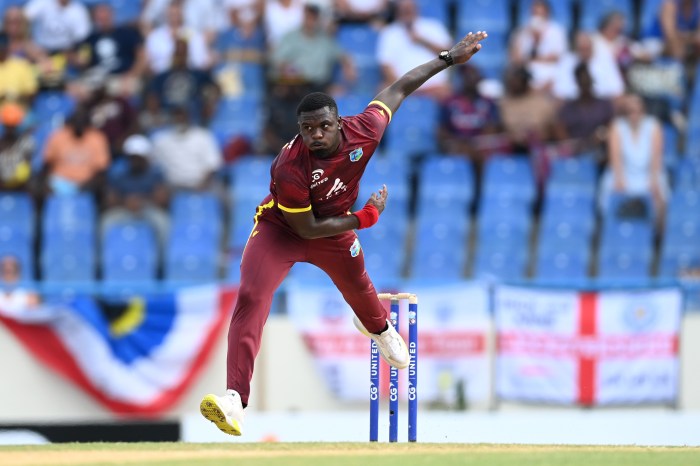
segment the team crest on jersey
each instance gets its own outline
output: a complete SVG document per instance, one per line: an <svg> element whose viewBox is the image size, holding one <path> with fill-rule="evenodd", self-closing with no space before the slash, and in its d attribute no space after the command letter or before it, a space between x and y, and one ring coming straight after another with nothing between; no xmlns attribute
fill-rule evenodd
<svg viewBox="0 0 700 466"><path fill-rule="evenodd" d="M355 162L361 159L363 155L363 148L358 148L350 152L349 157L351 162Z"/></svg>
<svg viewBox="0 0 700 466"><path fill-rule="evenodd" d="M357 257L360 253L361 250L361 246L358 238L356 238L352 244L350 248L350 251L351 257Z"/></svg>

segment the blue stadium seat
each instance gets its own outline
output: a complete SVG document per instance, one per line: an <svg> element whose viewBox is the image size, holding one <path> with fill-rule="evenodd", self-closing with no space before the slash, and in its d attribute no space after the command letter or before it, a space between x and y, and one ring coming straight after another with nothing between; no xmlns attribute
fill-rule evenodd
<svg viewBox="0 0 700 466"><path fill-rule="evenodd" d="M602 213L603 219L611 222L620 221L648 223L652 221L656 214L654 210L654 206L651 195L645 196L630 196L623 194L612 194L609 199L608 203L604 207ZM635 198L645 204L646 215L639 218L625 220L623 219L619 219L619 212L622 204L633 198Z"/></svg>
<svg viewBox="0 0 700 466"><path fill-rule="evenodd" d="M671 251L664 248L660 256L659 263L658 276L662 278L675 278L684 271L700 267L700 252L696 251Z"/></svg>
<svg viewBox="0 0 700 466"><path fill-rule="evenodd" d="M185 239L179 240L174 238L169 245L166 255L165 270L165 277L169 282L184 283L213 282L218 279L219 249L218 243L206 242L192 242Z"/></svg>
<svg viewBox="0 0 700 466"><path fill-rule="evenodd" d="M46 91L37 94L32 106L35 120L39 122L55 122L57 119L62 121L72 113L76 106L75 100L69 95L65 93L56 91Z"/></svg>
<svg viewBox="0 0 700 466"><path fill-rule="evenodd" d="M490 34L492 33L507 33L511 27L510 20L510 0L473 0L468 2L462 1L456 2L457 10L457 30L460 37L469 32L486 31Z"/></svg>
<svg viewBox="0 0 700 466"><path fill-rule="evenodd" d="M394 279L401 276L404 264L406 236L408 229L408 220L400 221L396 220L391 222L379 222L371 228L358 231L358 235L364 255L367 270L371 277L382 277L386 279Z"/></svg>
<svg viewBox="0 0 700 466"><path fill-rule="evenodd" d="M374 28L367 24L341 24L338 29L336 38L340 47L349 54L357 65L362 66L368 63L372 63L376 61L376 51L378 39L378 31Z"/></svg>
<svg viewBox="0 0 700 466"><path fill-rule="evenodd" d="M237 98L229 98L220 100L218 106L212 119L209 124L209 128L214 134L222 147L234 137L242 136L251 139L256 139L262 130L264 117L263 108L259 95L253 93L249 94L246 93Z"/></svg>
<svg viewBox="0 0 700 466"><path fill-rule="evenodd" d="M535 277L549 282L556 281L566 282L574 280L586 279L588 272L588 263L589 257L587 250L572 250L567 252L561 251L557 252L553 251L538 254Z"/></svg>
<svg viewBox="0 0 700 466"><path fill-rule="evenodd" d="M547 186L548 190L553 190L564 189L568 190L575 189L586 191L593 193L596 189L597 179L597 172L596 163L591 156L584 155L574 157L560 158L553 160L550 167L550 173L547 179Z"/></svg>
<svg viewBox="0 0 700 466"><path fill-rule="evenodd" d="M683 190L677 189L672 195L669 201L666 223L670 225L676 225L688 221L700 221L700 190Z"/></svg>
<svg viewBox="0 0 700 466"><path fill-rule="evenodd" d="M5 226L9 226L16 232L23 234L28 237L33 237L35 221L35 211L33 203L28 194L24 193L0 193L0 225Z"/></svg>
<svg viewBox="0 0 700 466"><path fill-rule="evenodd" d="M223 210L220 200L216 195L209 193L200 193L178 192L173 197L170 208L172 228L175 230L192 230L194 227L201 230L208 235L202 239L218 241L223 228L222 216Z"/></svg>
<svg viewBox="0 0 700 466"><path fill-rule="evenodd" d="M234 252L230 253L227 259L226 280L232 283L240 283L240 268L242 256L242 251L240 252Z"/></svg>
<svg viewBox="0 0 700 466"><path fill-rule="evenodd" d="M600 248L604 251L616 251L620 252L633 251L652 251L653 245L654 225L650 222L606 221L603 225Z"/></svg>
<svg viewBox="0 0 700 466"><path fill-rule="evenodd" d="M634 23L634 4L633 0L597 0L593 1L585 1L579 2L581 16L580 17L579 26L582 30L591 31L596 31L600 23L604 16L612 12L620 12L624 14L627 22L627 29L632 30Z"/></svg>
<svg viewBox="0 0 700 466"><path fill-rule="evenodd" d="M447 27L449 27L449 7L453 0L416 0L420 16L436 19L442 23Z"/></svg>
<svg viewBox="0 0 700 466"><path fill-rule="evenodd" d="M117 225L106 231L102 243L102 274L104 282L152 282L156 280L158 263L158 251L155 233L149 224L139 222L134 222Z"/></svg>
<svg viewBox="0 0 700 466"><path fill-rule="evenodd" d="M476 254L472 274L473 278L487 279L516 280L524 278L526 272L527 262L527 249L525 245L520 245L523 247L503 249L488 247L477 247Z"/></svg>
<svg viewBox="0 0 700 466"><path fill-rule="evenodd" d="M549 2L552 10L551 15L553 20L554 20L564 27L565 30L571 30L573 26L573 5L575 0L558 0ZM517 14L519 26L525 26L531 15L531 6L533 2L532 0L517 0L518 13Z"/></svg>
<svg viewBox="0 0 700 466"><path fill-rule="evenodd" d="M82 193L74 196L49 196L46 200L42 216L43 222L43 227L45 234L51 234L55 231L71 231L94 232L96 224L96 204L92 195L86 193Z"/></svg>
<svg viewBox="0 0 700 466"><path fill-rule="evenodd" d="M614 250L606 251L602 251L599 256L598 269L597 278L608 280L615 279L642 279L650 277L650 270L652 259L651 248L644 250L639 250L618 251Z"/></svg>
<svg viewBox="0 0 700 466"><path fill-rule="evenodd" d="M460 278L463 274L465 268L467 256L467 244L469 233L469 221L467 217L452 216L439 220L423 217L419 221L417 227L411 272L412 278L435 279L449 279Z"/></svg>
<svg viewBox="0 0 700 466"><path fill-rule="evenodd" d="M393 117L392 121L387 129L385 137L386 146L390 153L398 153L407 158L423 154L434 153L437 145L436 134L439 108L435 100L427 97L417 96L412 96L405 100L400 109Z"/></svg>
<svg viewBox="0 0 700 466"><path fill-rule="evenodd" d="M565 221L573 225L574 228L583 230L590 232L595 224L595 199L592 192L581 191L577 189L548 189L545 196L543 207L541 220L544 225L548 225L561 221Z"/></svg>
<svg viewBox="0 0 700 466"><path fill-rule="evenodd" d="M403 222L407 219L409 212L409 203L411 195L411 189L406 164L399 163L397 160L388 158L379 154L375 154L367 166L361 180L355 208L362 208L373 192L377 193L384 183L389 191L389 199L386 209L382 214L382 218Z"/></svg>
<svg viewBox="0 0 700 466"><path fill-rule="evenodd" d="M114 10L115 23L119 25L126 24L135 24L138 22L143 6L143 0L109 0Z"/></svg>
<svg viewBox="0 0 700 466"><path fill-rule="evenodd" d="M676 191L687 191L700 190L700 157L694 157L686 156L680 158L673 171L673 183Z"/></svg>
<svg viewBox="0 0 700 466"><path fill-rule="evenodd" d="M484 198L509 196L519 200L522 204L529 205L533 202L536 194L534 175L528 158L523 157L511 156L493 156L486 162L482 184L482 192Z"/></svg>
<svg viewBox="0 0 700 466"><path fill-rule="evenodd" d="M0 219L0 257L11 256L17 260L20 266L20 277L22 281L32 281L34 277L32 238L24 232L10 224L4 224Z"/></svg>
<svg viewBox="0 0 700 466"><path fill-rule="evenodd" d="M538 250L540 254L544 252L549 253L582 251L588 254L591 247L591 241L594 225L593 221L585 226L580 223L576 223L554 217L549 217L552 219L545 223L541 223L538 238Z"/></svg>
<svg viewBox="0 0 700 466"><path fill-rule="evenodd" d="M641 9L639 17L639 23L640 35L643 37L649 34L655 22L660 9L660 7L664 0L643 0L641 3Z"/></svg>
<svg viewBox="0 0 700 466"><path fill-rule="evenodd" d="M475 188L473 170L471 164L467 159L457 156L442 155L427 158L423 161L419 170L418 191L420 205L426 201L425 207L429 207L432 202L447 200L455 205L462 206L468 206L473 200Z"/></svg>
<svg viewBox="0 0 700 466"><path fill-rule="evenodd" d="M367 106L372 100L374 94L368 93L363 93L354 92L336 96L335 97L336 103L338 107L339 114L342 116L352 116L363 112Z"/></svg>
<svg viewBox="0 0 700 466"><path fill-rule="evenodd" d="M42 238L40 250L40 263L42 280L50 282L88 282L94 280L97 260L96 235L94 229L56 229L52 230L44 229L42 233Z"/></svg>

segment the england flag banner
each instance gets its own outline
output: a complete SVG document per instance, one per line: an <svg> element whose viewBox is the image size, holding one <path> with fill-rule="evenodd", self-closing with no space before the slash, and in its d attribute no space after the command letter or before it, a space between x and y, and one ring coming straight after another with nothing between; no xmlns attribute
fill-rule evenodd
<svg viewBox="0 0 700 466"><path fill-rule="evenodd" d="M486 287L473 284L458 284L411 289L418 297L418 354L417 371L419 401L447 407L462 403L485 403L489 400L491 387L491 373L488 349L488 340L491 324L488 308L488 295ZM353 313L336 288L295 287L287 293L288 314L301 334L331 390L338 398L349 401L368 401L370 367L370 339L358 332L352 322ZM399 323L400 331L408 345L408 307L406 301L401 301ZM388 367L382 360L380 371L380 388L385 395L389 386ZM406 388L408 369L400 372L400 386ZM399 389L400 396L405 397L407 390ZM389 303L385 303L388 312Z"/></svg>
<svg viewBox="0 0 700 466"><path fill-rule="evenodd" d="M589 406L602 405L665 404L674 402L678 396L679 358L678 350L682 308L682 293L674 288L639 291L612 291L592 292L562 291L502 286L496 288L494 298L497 345L496 389L498 397L503 400Z"/></svg>
<svg viewBox="0 0 700 466"><path fill-rule="evenodd" d="M72 382L111 411L124 416L161 416L178 401L204 367L231 314L236 295L236 289L212 285L205 285L144 297L136 297L123 301L103 302L89 296L80 296L64 302L48 302L36 307L6 306L0 309L0 320L25 347L29 352L50 369Z"/></svg>

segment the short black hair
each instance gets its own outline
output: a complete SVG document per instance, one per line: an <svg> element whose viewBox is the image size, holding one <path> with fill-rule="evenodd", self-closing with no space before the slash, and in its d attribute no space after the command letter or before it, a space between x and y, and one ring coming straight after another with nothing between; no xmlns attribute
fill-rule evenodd
<svg viewBox="0 0 700 466"><path fill-rule="evenodd" d="M301 101L297 107L296 112L297 118L303 112L309 112L321 109L325 107L329 107L331 111L338 117L338 110L336 101L330 95L320 92L312 92L314 93L307 94Z"/></svg>

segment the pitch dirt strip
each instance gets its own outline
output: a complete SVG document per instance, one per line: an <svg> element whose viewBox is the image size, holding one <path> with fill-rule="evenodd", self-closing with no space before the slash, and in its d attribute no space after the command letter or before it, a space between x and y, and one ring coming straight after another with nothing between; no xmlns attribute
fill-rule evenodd
<svg viewBox="0 0 700 466"><path fill-rule="evenodd" d="M547 464L557 465L602 464L598 461L610 456L611 464L700 464L700 449L696 448L597 447L521 445L408 444L302 443L239 444L235 443L216 444L152 443L136 444L69 444L19 447L0 447L0 465L7 466L140 464L219 464L229 464L253 461L257 464L284 464L279 461L313 465L339 464L358 460L361 465L386 464L391 459L404 466L416 464L479 464L480 459L492 464L514 465L535 464L523 460L528 457L547 458ZM650 454L661 462L645 463L639 459L651 459ZM620 455L625 456L627 461L619 463ZM580 455L580 461L569 461ZM562 455L562 463L554 459ZM430 458L430 462L421 461L421 458Z"/></svg>

